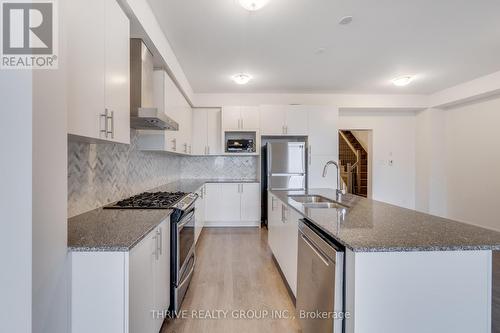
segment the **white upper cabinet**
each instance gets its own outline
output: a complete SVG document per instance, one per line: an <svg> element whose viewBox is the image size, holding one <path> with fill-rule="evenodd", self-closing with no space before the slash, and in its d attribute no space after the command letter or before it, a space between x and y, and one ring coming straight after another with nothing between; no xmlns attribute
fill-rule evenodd
<svg viewBox="0 0 500 333"><path fill-rule="evenodd" d="M285 133L286 106L274 105L266 105L264 106L260 106L260 120L261 118L260 127L260 131L261 135L284 135Z"/></svg>
<svg viewBox="0 0 500 333"><path fill-rule="evenodd" d="M240 107L238 106L226 106L228 107L223 107L222 124L223 129L238 129L240 128L241 120L241 116Z"/></svg>
<svg viewBox="0 0 500 333"><path fill-rule="evenodd" d="M221 148L221 113L220 109L203 109L193 109L192 124L192 155L217 155L222 153Z"/></svg>
<svg viewBox="0 0 500 333"><path fill-rule="evenodd" d="M67 30L68 88L68 133L77 136L92 139L124 143L130 143L130 65L129 61L130 53L130 30L128 18L115 0L67 0L63 9L67 15L66 26Z"/></svg>
<svg viewBox="0 0 500 333"><path fill-rule="evenodd" d="M260 106L261 120L260 131L262 135L308 135L308 107L300 105L291 105L287 106L279 105Z"/></svg>
<svg viewBox="0 0 500 333"><path fill-rule="evenodd" d="M260 123L260 116L259 107L253 106L225 106L222 110L222 128L225 130L258 130Z"/></svg>
<svg viewBox="0 0 500 333"><path fill-rule="evenodd" d="M336 107L326 106L315 106L313 107L309 107L308 116L309 135L308 140L311 155L331 155L338 156L338 110Z"/></svg>
<svg viewBox="0 0 500 333"><path fill-rule="evenodd" d="M139 137L138 144L140 150L164 151L181 154L192 154L192 108L167 73L163 70L155 70L154 75L154 82L153 95L154 105L161 112L163 112L180 124L178 131L167 130L163 131L145 130L139 131Z"/></svg>
<svg viewBox="0 0 500 333"><path fill-rule="evenodd" d="M205 112L205 109L193 109L192 126L192 151L193 155L207 155L207 143L208 139L207 128L207 112Z"/></svg>
<svg viewBox="0 0 500 333"><path fill-rule="evenodd" d="M207 112L207 145L208 155L217 155L222 153L221 138L221 109L207 109L206 114Z"/></svg>
<svg viewBox="0 0 500 333"><path fill-rule="evenodd" d="M259 107L255 106L242 106L241 109L241 129L258 130L260 126L260 112Z"/></svg>
<svg viewBox="0 0 500 333"><path fill-rule="evenodd" d="M307 106L299 105L291 105L287 107L286 114L285 134L290 135L308 135L308 111L309 111Z"/></svg>

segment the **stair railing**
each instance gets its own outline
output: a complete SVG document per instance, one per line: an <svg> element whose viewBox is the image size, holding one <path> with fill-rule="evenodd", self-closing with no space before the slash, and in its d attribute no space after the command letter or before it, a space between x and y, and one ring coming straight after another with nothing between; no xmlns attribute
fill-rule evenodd
<svg viewBox="0 0 500 333"><path fill-rule="evenodd" d="M356 157L356 162L350 166L350 162L347 165L348 189L350 193L361 193L361 151L356 149L351 143L342 131L339 131L342 138L347 144ZM352 178L353 170L356 169L356 185L354 188L354 182ZM352 191L355 187L357 191Z"/></svg>

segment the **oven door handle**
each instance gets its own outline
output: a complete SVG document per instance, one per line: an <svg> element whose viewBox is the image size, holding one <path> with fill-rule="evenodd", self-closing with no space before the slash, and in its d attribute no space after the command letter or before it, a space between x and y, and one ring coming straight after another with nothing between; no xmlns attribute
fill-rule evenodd
<svg viewBox="0 0 500 333"><path fill-rule="evenodd" d="M193 256L193 264L189 272L186 276L185 279L176 287L181 288L188 280L189 282L190 278L194 271L196 263L196 258L197 257Z"/></svg>
<svg viewBox="0 0 500 333"><path fill-rule="evenodd" d="M194 215L194 210L192 210L189 214L182 218L179 224L178 225L178 229L179 231L182 230L185 225L191 221Z"/></svg>

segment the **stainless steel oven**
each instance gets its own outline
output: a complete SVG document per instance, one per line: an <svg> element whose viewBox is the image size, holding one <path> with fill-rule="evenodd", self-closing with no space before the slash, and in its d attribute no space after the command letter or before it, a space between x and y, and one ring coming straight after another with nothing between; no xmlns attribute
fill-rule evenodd
<svg viewBox="0 0 500 333"><path fill-rule="evenodd" d="M181 305L193 274L196 260L195 255L195 206L193 201L190 206L182 210L174 210L171 216L171 306L171 310L178 311Z"/></svg>

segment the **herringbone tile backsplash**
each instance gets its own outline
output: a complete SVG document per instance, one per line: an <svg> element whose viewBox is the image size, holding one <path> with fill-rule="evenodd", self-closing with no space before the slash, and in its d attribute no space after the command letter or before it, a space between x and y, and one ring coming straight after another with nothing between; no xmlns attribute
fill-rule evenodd
<svg viewBox="0 0 500 333"><path fill-rule="evenodd" d="M104 143L106 144L93 144L69 141L68 146L68 216L71 217L107 204L173 181L183 178L234 178L253 179L257 177L257 157L202 157L180 156L158 152L145 152L137 150L137 140L136 131L131 131L131 145Z"/></svg>

